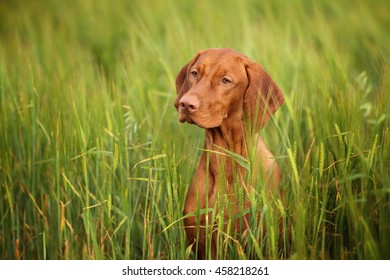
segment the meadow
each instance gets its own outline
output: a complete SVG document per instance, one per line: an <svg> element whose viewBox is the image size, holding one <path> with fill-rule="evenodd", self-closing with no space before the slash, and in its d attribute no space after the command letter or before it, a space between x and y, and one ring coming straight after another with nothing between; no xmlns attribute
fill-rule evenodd
<svg viewBox="0 0 390 280"><path fill-rule="evenodd" d="M218 259L390 259L390 1L273 0L205 1L47 0L29 1L0 1L0 259L195 259L185 239L182 217L184 199L203 147L204 130L192 125L179 123L173 103L175 96L175 76L200 48L231 47L262 64L283 91L286 101L261 134L271 151L275 154L283 174L281 187L285 196L268 199L256 195L251 211L260 211L268 230L256 225L244 235L241 243L228 233L219 235ZM290 228L289 233L277 234L279 219Z"/></svg>

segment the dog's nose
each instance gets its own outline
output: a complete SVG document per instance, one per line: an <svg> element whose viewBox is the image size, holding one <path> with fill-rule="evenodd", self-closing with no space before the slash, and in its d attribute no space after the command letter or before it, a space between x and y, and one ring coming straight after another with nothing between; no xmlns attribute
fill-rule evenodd
<svg viewBox="0 0 390 280"><path fill-rule="evenodd" d="M195 112L199 109L199 99L193 96L185 96L180 100L179 104L179 108L183 110L185 110L190 113L194 113Z"/></svg>

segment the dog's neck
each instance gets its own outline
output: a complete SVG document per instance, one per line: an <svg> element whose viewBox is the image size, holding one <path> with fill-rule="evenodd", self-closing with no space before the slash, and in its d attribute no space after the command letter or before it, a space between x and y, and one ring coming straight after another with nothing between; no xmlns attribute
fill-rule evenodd
<svg viewBox="0 0 390 280"><path fill-rule="evenodd" d="M230 151L241 156L247 157L247 142L245 129L243 121L230 121L228 122L224 122L219 126L215 128L210 128L206 129L205 148L209 150L214 150L222 152L225 149ZM222 150L218 147L224 148Z"/></svg>
<svg viewBox="0 0 390 280"><path fill-rule="evenodd" d="M217 182L219 179L226 180L230 183L232 182L235 175L232 173L237 172L242 174L243 176L246 171L233 160L232 161L233 156L227 152L227 150L237 155L247 158L248 154L247 135L244 124L242 120L234 121L230 120L222 123L219 127L206 129L205 142L204 149L207 150L209 170L211 174ZM220 178L222 173L224 178Z"/></svg>

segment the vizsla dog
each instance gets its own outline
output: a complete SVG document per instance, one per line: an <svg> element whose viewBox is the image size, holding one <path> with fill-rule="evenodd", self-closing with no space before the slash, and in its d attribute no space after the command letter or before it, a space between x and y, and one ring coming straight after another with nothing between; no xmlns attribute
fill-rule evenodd
<svg viewBox="0 0 390 280"><path fill-rule="evenodd" d="M204 150L194 177L187 193L184 209L186 234L190 244L197 245L198 258L205 258L207 226L214 228L211 238L211 257L216 258L215 225L209 225L212 215L207 211L199 212L200 210L213 208L220 196L227 198L229 206L218 210L226 221L229 217L235 217L240 209L246 209L250 207L249 200L245 198L244 205L240 205L240 200L237 196L237 184L248 194L251 188L251 184L261 180L268 193L272 193L278 186L281 179L281 173L271 153L266 147L263 141L258 135L258 131L266 125L270 117L285 101L282 92L264 69L258 64L234 50L221 48L199 51L191 61L182 68L176 78L177 97L174 104L179 114L179 121L194 124L205 129L205 137ZM252 159L251 168L253 175L248 176L248 170L234 160L234 155ZM248 215L244 214L244 224L237 222L232 226L241 231L245 230L248 224Z"/></svg>

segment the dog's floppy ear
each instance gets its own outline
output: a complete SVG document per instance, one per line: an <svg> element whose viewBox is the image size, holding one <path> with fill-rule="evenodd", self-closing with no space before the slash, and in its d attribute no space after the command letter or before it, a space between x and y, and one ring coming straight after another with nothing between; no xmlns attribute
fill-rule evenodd
<svg viewBox="0 0 390 280"><path fill-rule="evenodd" d="M284 101L284 97L280 89L265 70L257 63L252 62L245 65L249 84L244 97L244 111L247 118L248 118L251 125L251 129L255 132L266 125L271 115L278 110Z"/></svg>
<svg viewBox="0 0 390 280"><path fill-rule="evenodd" d="M174 107L175 106L177 110L179 106L179 102L183 95L189 90L190 86L187 80L188 69L192 67L192 66L203 52L204 51L198 51L196 55L184 66L182 68L176 77L176 88L177 96L174 103Z"/></svg>

